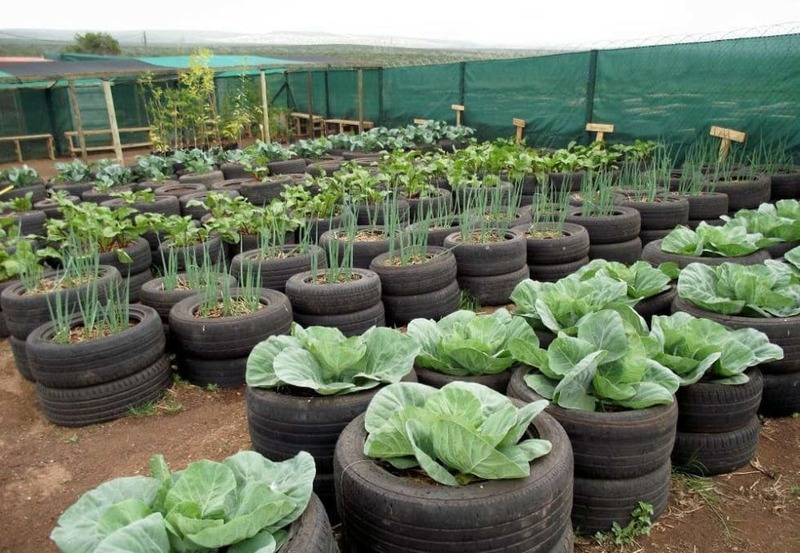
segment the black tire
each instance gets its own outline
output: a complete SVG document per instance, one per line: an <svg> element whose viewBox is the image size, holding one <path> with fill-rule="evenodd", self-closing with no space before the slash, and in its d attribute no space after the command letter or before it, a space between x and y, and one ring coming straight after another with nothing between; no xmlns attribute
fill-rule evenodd
<svg viewBox="0 0 800 553"><path fill-rule="evenodd" d="M780 318L767 318L745 317L719 314L701 309L680 297L676 297L671 308L672 312L682 311L694 316L708 318L733 329L748 328L754 328L766 334L772 343L780 346L784 351L784 359L770 362L759 365L762 373L777 374L796 372L800 371L800 317Z"/></svg>
<svg viewBox="0 0 800 553"><path fill-rule="evenodd" d="M350 281L330 284L318 284L311 282L311 272L298 273L289 278L286 283L286 294L289 298L295 312L307 315L337 315L360 311L373 307L380 302L382 289L379 276L371 270L354 268L352 272L356 278Z"/></svg>
<svg viewBox="0 0 800 553"><path fill-rule="evenodd" d="M635 311L649 322L654 315L669 315L672 302L677 295L677 288L673 285L670 289L650 297L641 299L634 307Z"/></svg>
<svg viewBox="0 0 800 553"><path fill-rule="evenodd" d="M199 291L190 289L166 290L163 289L163 278L157 278L149 280L142 285L140 292L140 299L141 303L155 309L159 315L163 323L168 323L170 311L175 304L189 297L196 296ZM231 288L236 286L236 279L232 276L226 276L220 275L220 279L224 278L228 280L228 284ZM182 273L177 276L182 279L186 275Z"/></svg>
<svg viewBox="0 0 800 553"><path fill-rule="evenodd" d="M589 256L587 256L578 260L563 264L547 265L528 265L530 277L533 280L545 282L555 282L573 273L590 262Z"/></svg>
<svg viewBox="0 0 800 553"><path fill-rule="evenodd" d="M270 175L277 175L299 173L303 173L306 169L306 160L303 158L294 158L296 159L283 160L279 160L268 162L267 165Z"/></svg>
<svg viewBox="0 0 800 553"><path fill-rule="evenodd" d="M481 198L485 195L489 202L499 201L500 205L506 205L510 202L513 190L513 186L508 182L503 182L489 187L483 186L462 185L458 183L451 183L451 191L453 199L453 204L455 212L459 213L463 211L474 203L476 198Z"/></svg>
<svg viewBox="0 0 800 553"><path fill-rule="evenodd" d="M735 263L743 265L755 265L763 263L763 261L770 258L768 250L759 250L749 255L736 257L709 257L705 256L697 257L670 253L662 251L661 247L662 241L656 240L646 245L642 250L641 259L650 262L654 267L658 267L661 263L670 262L676 263L680 268L684 268L691 263L701 263L712 266L717 266L727 262Z"/></svg>
<svg viewBox="0 0 800 553"><path fill-rule="evenodd" d="M48 217L43 211L28 211L24 212L14 212L2 214L3 219L10 219L12 222L9 228L15 228L19 230L19 236L23 237L27 235L35 235L40 237L45 236L45 223Z"/></svg>
<svg viewBox="0 0 800 553"><path fill-rule="evenodd" d="M173 196L177 198L184 195L199 192L205 191L209 188L205 184L197 182L186 182L182 181L174 184L168 184L158 187L153 190L156 196Z"/></svg>
<svg viewBox="0 0 800 553"><path fill-rule="evenodd" d="M633 208L640 212L641 220L641 231L667 230L671 230L678 225L687 225L689 218L689 203L686 199L673 197L671 196L665 200L651 202L645 201L624 201L621 205Z"/></svg>
<svg viewBox="0 0 800 553"><path fill-rule="evenodd" d="M177 360L178 372L181 377L198 386L204 387L210 384L225 388L239 387L245 384L246 365L248 357L242 357L227 359L208 359L178 356Z"/></svg>
<svg viewBox="0 0 800 553"><path fill-rule="evenodd" d="M282 257L276 257L264 259L260 259L260 250L250 250L235 255L231 263L231 275L241 281L248 269L261 273L261 287L285 292L287 280L296 274L311 271L313 260L316 259L316 267L321 270L327 269L327 259L324 251L321 247L312 244L306 253L298 253ZM291 253L297 249L296 245L288 244L282 248L282 252Z"/></svg>
<svg viewBox="0 0 800 553"><path fill-rule="evenodd" d="M800 199L800 172L796 167L786 168L786 172L771 174L771 196L770 198L773 203L782 199Z"/></svg>
<svg viewBox="0 0 800 553"><path fill-rule="evenodd" d="M381 254L372 259L369 269L379 275L384 296L409 296L429 293L440 290L448 286L455 281L457 270L456 258L451 251L438 247L427 247L427 254L431 257L426 262L406 265L397 265L389 262L389 252Z"/></svg>
<svg viewBox="0 0 800 553"><path fill-rule="evenodd" d="M200 174L194 173L187 173L177 178L180 184L202 184L208 187L218 182L225 180L225 178L221 170L213 170L209 172Z"/></svg>
<svg viewBox="0 0 800 553"><path fill-rule="evenodd" d="M131 408L158 400L172 383L172 371L166 357L162 357L153 364L143 370L122 379L103 384L88 387L68 389L50 388L37 383L36 391L40 406L46 418L58 426L77 427L109 421L125 415Z"/></svg>
<svg viewBox="0 0 800 553"><path fill-rule="evenodd" d="M785 253L796 247L800 245L800 241L793 241L789 242L781 242L769 245L765 249L770 255L770 259L781 259L784 257Z"/></svg>
<svg viewBox="0 0 800 553"><path fill-rule="evenodd" d="M153 262L156 267L163 270L164 262L169 259L169 249L175 247L177 255L177 271L184 271L187 265L194 261L199 265L204 264L204 249L207 248L208 252L208 258L212 264L224 261L224 251L222 242L219 235L213 235L204 242L189 246L179 247L173 246L172 240L166 240L160 243L157 250L153 254Z"/></svg>
<svg viewBox="0 0 800 553"><path fill-rule="evenodd" d="M100 254L99 258L100 264L113 266L117 268L123 277L148 271L152 264L152 255L149 243L143 238L138 238L121 249L131 258L131 263L124 263L119 260L117 251L104 252Z"/></svg>
<svg viewBox="0 0 800 553"><path fill-rule="evenodd" d="M26 347L26 341L22 339L17 338L12 335L8 337L10 349L13 357L16 369L24 379L35 383L35 378L31 372L27 358Z"/></svg>
<svg viewBox="0 0 800 553"><path fill-rule="evenodd" d="M779 374L763 373L763 392L759 412L764 415L772 417L792 416L800 412L800 371Z"/></svg>
<svg viewBox="0 0 800 553"><path fill-rule="evenodd" d="M431 226L428 230L428 238L427 242L429 246L444 247L444 241L446 237L455 232L458 232L460 228L458 221L454 219L451 225L446 227L438 226Z"/></svg>
<svg viewBox="0 0 800 553"><path fill-rule="evenodd" d="M251 203L257 206L264 206L268 204L273 200L280 197L280 195L286 185L292 183L291 179L287 178L273 179L267 182L255 181L248 181L241 184L239 188L239 193Z"/></svg>
<svg viewBox="0 0 800 553"><path fill-rule="evenodd" d="M686 196L689 206L689 220L710 220L717 219L728 212L728 195L721 192L707 192L699 194Z"/></svg>
<svg viewBox="0 0 800 553"><path fill-rule="evenodd" d="M169 317L170 334L184 355L206 359L228 359L248 356L255 345L273 335L286 334L290 331L292 320L292 308L286 295L274 290L261 289L260 297L261 309L242 315L226 317L200 317L195 315L200 305L200 297L191 297L180 301L172 307ZM235 288L231 290L231 297L236 297L239 290Z"/></svg>
<svg viewBox="0 0 800 553"><path fill-rule="evenodd" d="M199 220L209 213L209 209L201 205L188 206L188 204L193 200L204 202L210 194L221 194L226 195L232 198L238 197L239 193L234 190L213 190L209 190L183 195L178 198L182 216L190 215L194 220Z"/></svg>
<svg viewBox="0 0 800 553"><path fill-rule="evenodd" d="M639 477L657 470L669 460L677 427L678 405L674 401L668 405L659 405L644 409L603 412L591 412L566 409L551 403L546 410L566 429L572 443L576 476L595 479L623 479ZM523 378L529 371L529 367L521 367L512 372L507 395L529 403L542 398L526 385Z"/></svg>
<svg viewBox="0 0 800 553"><path fill-rule="evenodd" d="M438 290L415 295L395 296L383 295L383 301L387 325L399 327L407 325L410 321L416 318L423 318L437 320L459 309L460 301L460 287L455 279L450 284Z"/></svg>
<svg viewBox="0 0 800 553"><path fill-rule="evenodd" d="M753 416L745 426L728 432L710 433L678 432L676 436L675 445L672 454L672 462L680 471L701 476L709 476L729 473L748 464L754 457L758 444L760 428L760 423L757 416Z"/></svg>
<svg viewBox="0 0 800 553"><path fill-rule="evenodd" d="M245 166L240 163L222 163L219 168L222 172L225 180L240 179L252 179L253 175L245 170Z"/></svg>
<svg viewBox="0 0 800 553"><path fill-rule="evenodd" d="M358 204L356 207L357 225L384 225L386 222L386 215L383 205L372 205ZM399 198L394 203L397 208L397 222L404 224L408 223L410 219L410 206L407 200Z"/></svg>
<svg viewBox="0 0 800 553"><path fill-rule="evenodd" d="M103 202L102 205L113 208L126 207L131 207L141 213L155 213L167 215L180 215L180 205L177 196L167 195L156 196L153 201L145 202L136 202L129 204L123 200L118 198L113 199Z"/></svg>
<svg viewBox="0 0 800 553"><path fill-rule="evenodd" d="M384 238L372 240L361 240L357 238L352 242L353 264L353 268L369 269L371 263L374 258L389 251L391 242L394 243L395 248L399 247L399 238L396 237L391 239L384 237ZM338 247L338 259L343 259L345 253L345 249L350 245L345 237L341 237L340 233L345 232L340 229L332 229L325 232L320 236L319 243L328 253L335 245L332 240L339 236ZM356 232L364 232L373 233L377 236L383 235L383 227L358 226Z"/></svg>
<svg viewBox="0 0 800 553"><path fill-rule="evenodd" d="M643 246L647 245L649 243L657 240L661 240L667 236L674 229L668 229L664 230L651 230L647 231L645 230L641 231L639 238L640 238Z"/></svg>
<svg viewBox="0 0 800 553"><path fill-rule="evenodd" d="M575 191L580 191L582 181L583 181L586 174L586 171L575 171L577 172L559 173L548 173L545 180L554 193L564 190Z"/></svg>
<svg viewBox="0 0 800 553"><path fill-rule="evenodd" d="M452 193L448 190L438 188L428 196L422 197L407 198L409 206L409 220L413 222L422 220L426 217L436 218L440 213L452 213L453 203Z"/></svg>
<svg viewBox="0 0 800 553"><path fill-rule="evenodd" d="M21 187L16 187L2 194L3 201L8 201L25 197L29 192L31 195L31 203L35 204L47 199L47 192L44 184L33 184ZM8 183L4 183L4 187L8 185Z"/></svg>
<svg viewBox="0 0 800 553"><path fill-rule="evenodd" d="M324 326L337 328L346 336L353 336L362 334L372 326L385 326L385 310L382 302L379 302L374 305L360 311L337 314L315 315L294 311L294 321L304 327L313 326Z"/></svg>
<svg viewBox="0 0 800 553"><path fill-rule="evenodd" d="M623 242L615 243L591 244L588 256L591 260L598 259L603 259L609 261L615 261L630 265L634 263L640 259L642 251L642 241L638 236L630 240Z"/></svg>
<svg viewBox="0 0 800 553"><path fill-rule="evenodd" d="M94 188L94 182L83 182L79 183L60 183L49 185L50 189L54 191L66 191L68 195L78 196L79 197L85 192Z"/></svg>
<svg viewBox="0 0 800 553"><path fill-rule="evenodd" d="M483 481L456 487L431 484L420 478L406 478L390 473L377 462L364 456L363 450L366 434L362 415L346 426L337 443L334 459L334 478L338 510L342 518L344 539L349 552L381 551L386 553L432 551L443 553L473 553L491 551L551 552L560 548L569 522L572 493L572 458L566 434L550 416L543 413L535 418L531 426L533 435L552 442L553 451L531 463L531 475L520 479Z"/></svg>
<svg viewBox="0 0 800 553"><path fill-rule="evenodd" d="M330 176L341 169L341 161L318 161L320 162L311 163L304 167L303 171L315 177L322 176Z"/></svg>
<svg viewBox="0 0 800 553"><path fill-rule="evenodd" d="M504 275L518 271L523 267L527 270L526 242L523 233L518 230L508 229L504 234L506 239L501 241L485 243L469 242L462 241L460 232L455 232L447 236L444 240L443 247L452 250L457 262L458 277L480 277Z"/></svg>
<svg viewBox="0 0 800 553"><path fill-rule="evenodd" d="M129 186L115 186L109 190L103 190L93 189L85 191L81 196L81 200L84 202L88 202L100 205L101 204L116 197L116 193L121 192L131 192L132 188Z"/></svg>
<svg viewBox="0 0 800 553"><path fill-rule="evenodd" d="M528 266L524 265L521 269L506 274L491 276L480 276L476 277L458 276L457 280L461 288L467 291L477 301L480 306L501 306L510 303L510 296L516 286L524 280L528 279L530 275Z"/></svg>
<svg viewBox="0 0 800 553"><path fill-rule="evenodd" d="M728 197L728 211L733 212L743 209L755 209L762 203L769 202L771 194L771 178L766 175L762 175L753 180L742 179L742 180L718 182L714 188L715 192L725 193Z"/></svg>
<svg viewBox="0 0 800 553"><path fill-rule="evenodd" d="M153 278L152 273L149 268L137 274L131 275L128 279L129 294L128 295L130 304L132 304L140 302L141 296L141 289L144 284Z"/></svg>
<svg viewBox="0 0 800 553"><path fill-rule="evenodd" d="M77 309L78 296L86 290L89 284L85 284L72 288L40 294L25 294L25 289L22 283L16 283L6 288L0 295L0 301L10 334L21 339L26 339L29 334L39 326L51 320L50 310L48 300L55 304L55 296L59 294L68 308ZM100 277L91 283L97 286L98 300L102 302L106 300L112 287L118 288L121 281L120 273L115 267L100 265ZM60 274L55 272L47 272L44 277L51 277Z"/></svg>
<svg viewBox="0 0 800 553"><path fill-rule="evenodd" d="M528 265L562 265L581 260L587 256L590 246L589 235L585 228L575 224L565 223L562 230L564 236L557 238L535 238L529 234L530 227L513 227L525 233L527 261ZM547 223L541 223L539 227L547 227Z"/></svg>
<svg viewBox="0 0 800 553"><path fill-rule="evenodd" d="M510 379L514 370L520 367L518 365L513 365L506 370L496 374L472 376L457 376L445 374L434 370L419 367L415 367L416 374L419 382L436 388L440 388L452 382L467 382L481 384L501 393L505 394L508 388Z"/></svg>
<svg viewBox="0 0 800 553"><path fill-rule="evenodd" d="M288 540L280 549L280 553L333 553L337 551L329 518L322 503L317 495L312 493L309 503L300 518L293 522L288 529L289 535Z"/></svg>
<svg viewBox="0 0 800 553"><path fill-rule="evenodd" d="M552 342L557 336L552 331L546 330L535 329L534 331L540 344L540 347L545 349L549 347Z"/></svg>
<svg viewBox="0 0 800 553"><path fill-rule="evenodd" d="M676 396L679 408L678 431L686 433L714 433L734 431L747 425L756 414L761 402L763 387L763 379L759 368L752 368L747 371L750 379L747 383L739 385L727 385L717 384L712 381L700 381L694 384L680 387Z"/></svg>
<svg viewBox="0 0 800 553"><path fill-rule="evenodd" d="M671 465L668 461L654 471L634 478L622 479L598 479L575 476L574 484L572 522L576 532L591 535L597 532L609 531L615 521L624 527L629 520L631 512L637 507L639 500L653 506L651 520L655 521L665 510L668 500L671 475Z"/></svg>
<svg viewBox="0 0 800 553"><path fill-rule="evenodd" d="M567 210L566 222L583 226L588 231L591 245L602 244L614 244L629 241L638 237L641 230L641 217L638 211L630 207L616 206L614 214L601 216L582 216L580 207L574 207Z"/></svg>
<svg viewBox="0 0 800 553"><path fill-rule="evenodd" d="M134 325L118 333L88 341L64 345L52 342L55 326L51 323L43 324L30 333L26 341L26 353L30 370L37 382L52 388L77 388L102 384L123 378L140 371L157 361L164 353L165 339L161 321L156 311L149 307L133 304L130 308L130 318ZM71 319L74 327L83 321L79 315Z"/></svg>
<svg viewBox="0 0 800 553"><path fill-rule="evenodd" d="M61 212L57 202L54 199L46 198L33 204L34 209L44 212L48 219L63 219L63 215ZM67 199L76 205L82 202L78 196L67 196Z"/></svg>

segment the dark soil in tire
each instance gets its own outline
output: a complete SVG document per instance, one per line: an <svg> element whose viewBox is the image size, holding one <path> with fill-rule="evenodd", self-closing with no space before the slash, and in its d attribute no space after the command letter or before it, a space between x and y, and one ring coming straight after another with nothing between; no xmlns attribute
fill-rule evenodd
<svg viewBox="0 0 800 553"><path fill-rule="evenodd" d="M528 266L524 265L521 269L506 274L490 276L458 276L457 280L461 288L474 297L480 306L501 306L510 303L510 296L515 287L524 280L528 279L530 275Z"/></svg>
<svg viewBox="0 0 800 553"><path fill-rule="evenodd" d="M745 426L728 432L708 433L678 432L676 436L675 445L672 454L672 462L680 471L701 476L707 476L730 473L739 468L748 464L754 457L758 443L760 428L760 423L757 416L753 416Z"/></svg>
<svg viewBox="0 0 800 553"><path fill-rule="evenodd" d="M661 250L662 240L656 240L646 245L642 250L641 259L650 262L654 267L658 267L661 263L670 262L676 263L680 268L684 268L691 263L701 263L712 266L717 266L727 262L736 263L744 265L754 265L763 263L764 260L770 258L768 250L759 250L746 256L734 257L716 257L702 256L698 257L669 253Z"/></svg>
<svg viewBox="0 0 800 553"><path fill-rule="evenodd" d="M444 238L443 247L452 250L457 262L458 277L480 277L504 275L518 271L523 267L527 268L526 242L521 231L509 229L503 233L503 240L482 243L471 241L463 241L460 232L455 232Z"/></svg>
<svg viewBox="0 0 800 553"><path fill-rule="evenodd" d="M761 402L763 387L763 379L759 368L751 368L747 372L750 379L747 383L739 385L725 385L703 380L691 385L680 387L676 395L679 409L678 429L682 432L716 433L733 431L746 426L756 414Z"/></svg>
<svg viewBox="0 0 800 553"><path fill-rule="evenodd" d="M287 244L281 250L285 256L262 259L260 250L251 250L235 255L231 263L231 274L241 281L248 270L255 271L261 275L261 287L284 292L287 280L297 274L310 271L312 267L312 260L316 259L316 267L321 270L327 269L327 258L321 246L310 245L308 251L304 253L299 252L296 245Z"/></svg>
<svg viewBox="0 0 800 553"><path fill-rule="evenodd" d="M634 263L640 259L642 251L642 241L638 236L630 240L624 242L600 244L591 244L588 256L591 259L603 259L609 261L615 261L630 265Z"/></svg>
<svg viewBox="0 0 800 553"><path fill-rule="evenodd" d="M438 188L428 196L407 198L409 206L409 220L412 222L422 220L426 217L434 218L438 216L442 213L452 213L453 200L451 192L444 189Z"/></svg>
<svg viewBox="0 0 800 553"><path fill-rule="evenodd" d="M580 207L569 208L566 222L583 226L588 232L591 244L616 244L637 238L641 230L641 217L638 211L632 208L617 206L613 215L593 216L582 216Z"/></svg>
<svg viewBox="0 0 800 553"><path fill-rule="evenodd" d="M140 292L140 299L142 303L155 309L164 323L168 322L170 309L177 303L188 297L197 295L198 290L188 289L163 290L163 278L156 278L149 280L142 285ZM228 276L224 277L220 274L220 278L226 278L230 287L236 287L236 279L232 276ZM179 273L177 278L182 279L186 278L186 273Z"/></svg>
<svg viewBox="0 0 800 553"><path fill-rule="evenodd" d="M673 197L652 202L636 200L637 194L629 194L621 205L636 209L641 215L641 231L670 230L679 225L687 225L689 218L689 203L686 199Z"/></svg>
<svg viewBox="0 0 800 553"><path fill-rule="evenodd" d="M407 325L413 319L422 318L438 320L445 316L458 310L460 303L460 288L455 278L450 284L438 290L415 295L391 296L385 295L381 298L385 307L386 325L399 327Z"/></svg>
<svg viewBox="0 0 800 553"><path fill-rule="evenodd" d="M403 265L389 263L389 252L374 257L369 269L378 274L381 280L382 294L390 296L407 296L423 294L440 290L455 281L457 270L456 258L451 251L438 247L428 247L426 251L428 258L425 262Z"/></svg>
<svg viewBox="0 0 800 553"><path fill-rule="evenodd" d="M528 265L562 265L580 260L587 256L590 244L588 233L585 228L574 224L564 223L561 237L548 238L544 237L538 238L529 233L530 227L513 227L525 233L527 260ZM548 228L547 223L541 223L537 228Z"/></svg>
<svg viewBox="0 0 800 553"><path fill-rule="evenodd" d="M286 294L289 298L295 311L307 315L319 315L340 314L360 311L371 307L380 302L381 294L381 285L379 276L372 271L364 269L353 269L354 280L329 284L320 284L312 282L310 272L299 273L289 278L286 284Z"/></svg>
<svg viewBox="0 0 800 553"><path fill-rule="evenodd" d="M60 426L77 427L109 421L120 417L129 412L131 408L156 401L172 383L172 373L167 357L163 357L143 370L122 379L90 387L67 389L49 388L37 383L36 391L42 411L47 419Z"/></svg>

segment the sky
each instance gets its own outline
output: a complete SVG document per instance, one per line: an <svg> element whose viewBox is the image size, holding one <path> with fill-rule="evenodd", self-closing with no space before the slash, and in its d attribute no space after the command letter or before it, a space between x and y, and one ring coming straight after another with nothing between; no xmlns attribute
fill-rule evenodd
<svg viewBox="0 0 800 553"><path fill-rule="evenodd" d="M605 45L647 43L647 39L671 37L678 39L735 34L765 34L764 26L779 25L780 32L800 32L800 0L568 0L468 1L404 0L388 2L377 0L305 0L298 2L279 0L227 0L223 2L160 0L139 0L111 5L93 0L38 0L33 2L15 2L4 10L0 28L59 29L105 31L139 31L152 29L213 30L246 33L268 33L278 31L300 31L455 40L483 45L523 47L588 44Z"/></svg>

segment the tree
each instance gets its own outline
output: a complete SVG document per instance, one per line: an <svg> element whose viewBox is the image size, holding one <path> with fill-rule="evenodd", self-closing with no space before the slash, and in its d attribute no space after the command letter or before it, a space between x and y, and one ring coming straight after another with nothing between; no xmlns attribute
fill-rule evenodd
<svg viewBox="0 0 800 553"><path fill-rule="evenodd" d="M111 55L120 55L122 50L118 41L108 33L100 32L88 32L84 35L78 34L75 35L75 43L64 48L66 52Z"/></svg>

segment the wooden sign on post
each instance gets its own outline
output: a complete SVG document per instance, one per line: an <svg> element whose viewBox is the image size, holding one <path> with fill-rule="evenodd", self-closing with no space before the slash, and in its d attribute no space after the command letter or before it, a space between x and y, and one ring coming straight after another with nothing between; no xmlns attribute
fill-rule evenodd
<svg viewBox="0 0 800 553"><path fill-rule="evenodd" d="M433 121L432 120L420 118L415 118L414 120L413 118L413 123L417 125L423 125L431 121Z"/></svg>
<svg viewBox="0 0 800 553"><path fill-rule="evenodd" d="M731 129L716 126L712 126L710 130L710 135L721 139L721 142L719 152L719 161L723 162L726 160L730 150L731 141L742 143L746 140L746 133Z"/></svg>
<svg viewBox="0 0 800 553"><path fill-rule="evenodd" d="M615 128L613 124L587 123L585 129L588 132L596 132L595 142L602 142L604 139L604 133L613 133Z"/></svg>
<svg viewBox="0 0 800 553"><path fill-rule="evenodd" d="M456 104L452 104L450 108L456 112L456 126L460 126L461 124L461 115L464 110L465 112L465 107L464 105Z"/></svg>
<svg viewBox="0 0 800 553"><path fill-rule="evenodd" d="M512 124L516 127L515 142L516 144L520 144L522 140L522 136L526 123L524 119L512 118Z"/></svg>

